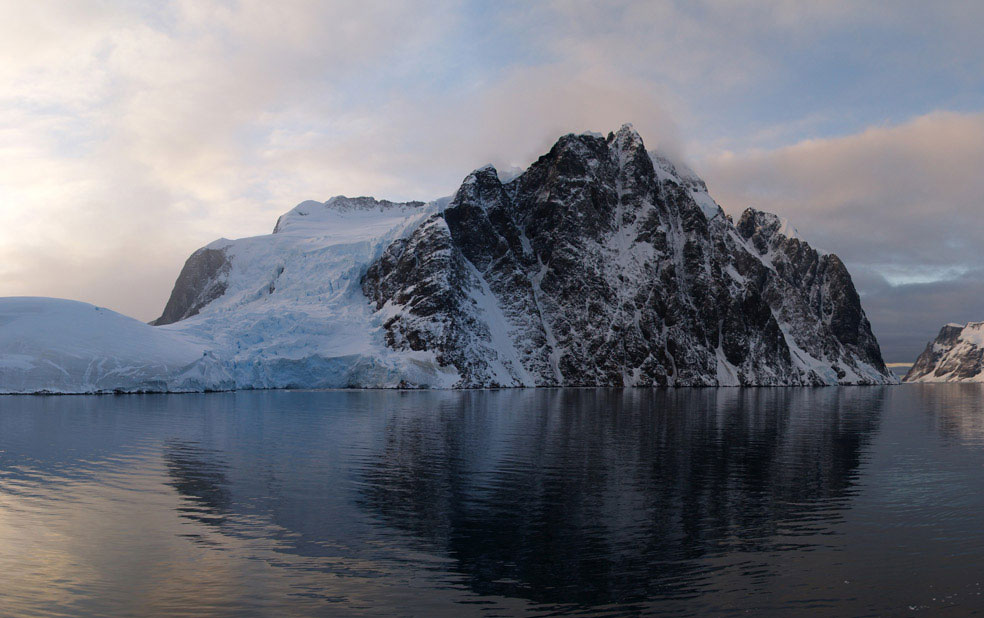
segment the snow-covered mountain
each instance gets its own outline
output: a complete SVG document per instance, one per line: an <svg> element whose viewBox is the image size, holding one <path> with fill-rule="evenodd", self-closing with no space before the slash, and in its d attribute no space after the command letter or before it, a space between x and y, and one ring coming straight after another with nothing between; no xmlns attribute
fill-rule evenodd
<svg viewBox="0 0 984 618"><path fill-rule="evenodd" d="M951 323L944 326L934 341L930 342L902 380L908 382L984 382L984 322L971 322L965 325Z"/></svg>
<svg viewBox="0 0 984 618"><path fill-rule="evenodd" d="M469 175L446 208L394 243L368 269L361 287L376 309L390 349L436 351L439 363L457 368L460 386L512 385L748 385L866 383L891 381L847 270L837 256L821 254L790 233L792 228L777 216L748 209L735 226L708 194L705 184L688 170L647 152L639 135L628 124L610 136L567 135L520 176L504 185L490 166Z"/></svg>
<svg viewBox="0 0 984 618"><path fill-rule="evenodd" d="M646 149L640 136L628 125L605 137L594 134L566 135L524 172L501 175L489 165L470 174L452 197L432 202L393 203L366 197L303 202L280 218L272 234L237 240L220 239L195 252L184 265L161 317L145 330L197 347L195 359L155 381L163 390L306 387L412 387L863 384L892 382L846 268L836 256L813 250L782 218L748 208L735 224L710 197L702 180L685 167ZM122 379L111 389L107 378L97 390L146 390ZM0 365L0 390L13 391L5 371Z"/></svg>

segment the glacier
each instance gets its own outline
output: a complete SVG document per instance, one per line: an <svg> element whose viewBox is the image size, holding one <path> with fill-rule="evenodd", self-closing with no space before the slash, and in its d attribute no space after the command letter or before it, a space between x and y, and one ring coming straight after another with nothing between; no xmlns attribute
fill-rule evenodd
<svg viewBox="0 0 984 618"><path fill-rule="evenodd" d="M48 298L14 297L0 299L0 388L7 393L83 393L118 392L195 391L224 383L209 373L215 366L204 344L184 334L157 328L104 308L76 301Z"/></svg>
<svg viewBox="0 0 984 618"><path fill-rule="evenodd" d="M884 364L848 273L836 256L813 250L783 218L749 209L736 224L710 196L703 181L687 167L645 147L630 124L606 136L570 133L527 170L501 173L489 165L472 172L452 196L428 202L394 202L361 196L302 202L279 218L272 233L238 240L219 239L191 254L160 317L150 325L89 304L55 299L0 298L0 393L176 392L265 388L453 388L544 386L662 386L875 384L895 381Z"/></svg>

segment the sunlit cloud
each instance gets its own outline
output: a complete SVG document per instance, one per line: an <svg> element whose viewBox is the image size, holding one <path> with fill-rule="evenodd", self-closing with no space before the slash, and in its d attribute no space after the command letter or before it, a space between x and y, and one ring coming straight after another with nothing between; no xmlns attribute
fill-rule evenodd
<svg viewBox="0 0 984 618"><path fill-rule="evenodd" d="M187 254L215 238L267 233L278 215L303 200L364 194L393 199L428 199L450 194L470 170L482 165L526 166L566 131L608 131L632 121L650 145L687 160L707 177L712 193L734 214L748 204L785 214L815 244L842 254L867 296L882 287L969 277L980 262L978 208L981 186L984 50L977 29L984 7L908 2L612 2L506 2L490 5L435 2L203 2L19 2L0 5L0 295L49 295L88 300L146 320L158 315ZM878 333L878 314L869 310Z"/></svg>

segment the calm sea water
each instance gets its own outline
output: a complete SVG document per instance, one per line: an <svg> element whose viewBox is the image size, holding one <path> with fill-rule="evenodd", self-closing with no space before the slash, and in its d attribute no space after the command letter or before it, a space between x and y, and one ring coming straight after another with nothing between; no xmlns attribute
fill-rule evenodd
<svg viewBox="0 0 984 618"><path fill-rule="evenodd" d="M564 614L603 615L967 615L984 609L984 389L967 385L794 389L567 390L467 392L254 392L199 395L70 397L0 397L0 616L176 615L199 616L467 615Z"/></svg>

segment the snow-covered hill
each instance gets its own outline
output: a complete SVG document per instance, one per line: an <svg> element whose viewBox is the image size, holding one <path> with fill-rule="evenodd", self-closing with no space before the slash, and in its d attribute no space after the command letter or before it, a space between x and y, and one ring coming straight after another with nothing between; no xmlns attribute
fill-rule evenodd
<svg viewBox="0 0 984 618"><path fill-rule="evenodd" d="M984 322L971 322L965 325L951 323L944 326L935 340L930 342L902 380L906 382L984 382Z"/></svg>
<svg viewBox="0 0 984 618"><path fill-rule="evenodd" d="M156 328L107 309L76 301L48 298L16 297L0 299L0 393L88 393L92 392L191 391L228 386L217 363L207 353L204 345L182 334Z"/></svg>
<svg viewBox="0 0 984 618"><path fill-rule="evenodd" d="M85 384L80 390L145 390L154 383L162 390L309 387L463 387L565 385L695 385L884 383L895 381L884 364L847 270L836 256L812 250L780 217L748 209L735 225L710 197L703 182L690 169L645 149L641 137L628 125L606 138L595 134L567 135L522 174L500 174L490 166L474 171L451 198L429 202L394 203L366 197L303 202L279 219L272 234L237 240L220 239L193 253L182 270L157 326L133 325L132 341L168 341L191 354L164 367L149 352L144 362L156 378L110 373L94 387L74 374L82 368L73 364L60 391ZM60 344L39 338L31 354L39 357ZM0 391L14 391L14 373L0 375ZM54 390L38 372L29 382L38 390ZM46 327L41 315L24 336ZM89 352L95 358L112 353L94 346ZM142 367L138 352L127 367Z"/></svg>

